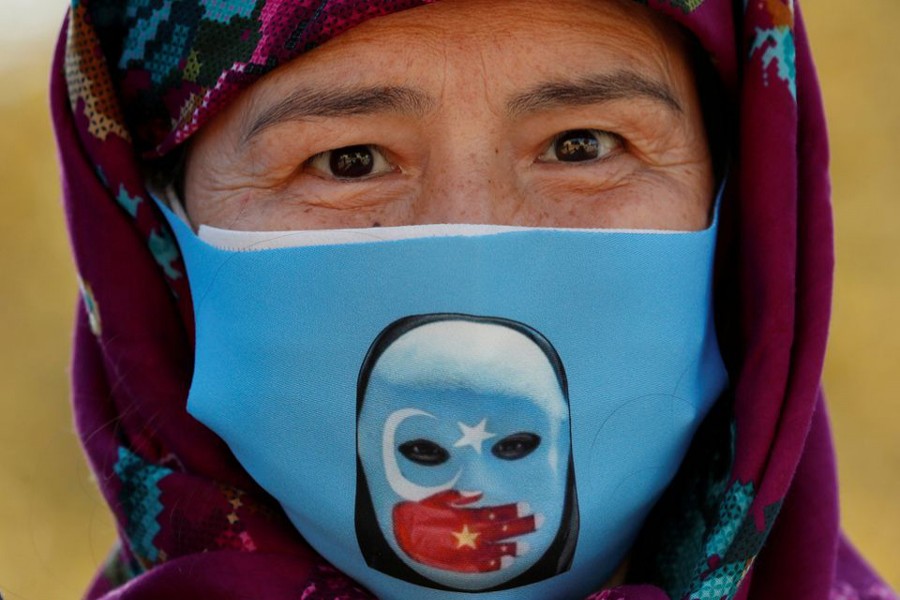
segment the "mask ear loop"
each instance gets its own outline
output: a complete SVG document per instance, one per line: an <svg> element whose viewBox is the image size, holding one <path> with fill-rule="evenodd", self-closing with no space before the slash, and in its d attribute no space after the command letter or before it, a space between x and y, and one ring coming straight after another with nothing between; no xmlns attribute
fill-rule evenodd
<svg viewBox="0 0 900 600"><path fill-rule="evenodd" d="M156 202L160 206L168 209L185 224L193 230L195 230L189 218L185 208L177 191L174 183L169 183L163 187L159 187L152 184L148 185L148 190L151 196Z"/></svg>
<svg viewBox="0 0 900 600"><path fill-rule="evenodd" d="M722 200L728 180L729 172L729 167L726 166L722 177L719 183L713 204L710 224L707 230L716 229L719 223L719 216L721 208Z"/></svg>
<svg viewBox="0 0 900 600"><path fill-rule="evenodd" d="M180 200L169 185L161 190L148 186L149 195L159 208L172 229L180 248L186 243L193 245L205 245L196 233Z"/></svg>

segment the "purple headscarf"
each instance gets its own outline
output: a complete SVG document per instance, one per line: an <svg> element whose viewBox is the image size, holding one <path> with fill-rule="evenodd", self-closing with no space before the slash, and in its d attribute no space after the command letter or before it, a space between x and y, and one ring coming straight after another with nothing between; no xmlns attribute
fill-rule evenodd
<svg viewBox="0 0 900 600"><path fill-rule="evenodd" d="M185 412L192 366L193 322L191 300L177 244L145 188L145 162L167 156L257 78L363 21L425 3L418 0L74 0L56 54L52 79L52 107L62 167L66 211L83 294L75 338L73 388L76 422L91 465L116 518L121 543L86 595L89 599L269 598L370 598L308 547L275 503L242 469L223 442ZM724 206L717 260L717 314L720 339L734 387L704 423L679 474L650 519L633 554L628 585L595 593L595 600L704 599L897 600L840 536L833 451L820 385L829 318L833 260L827 140L818 85L798 5L790 0L647 0L647 4L690 30L710 57L724 87L737 137Z"/></svg>

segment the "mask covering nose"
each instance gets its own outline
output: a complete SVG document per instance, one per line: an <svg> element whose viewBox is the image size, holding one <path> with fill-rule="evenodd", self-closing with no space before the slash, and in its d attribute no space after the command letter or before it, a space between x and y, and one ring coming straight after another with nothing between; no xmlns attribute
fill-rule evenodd
<svg viewBox="0 0 900 600"><path fill-rule="evenodd" d="M698 232L575 230L455 225L312 232L236 232L201 227L198 235L163 205L184 255L194 301L197 355L187 410L223 438L244 467L280 504L305 539L329 561L384 599L490 598L516 600L580 597L600 588L625 558L646 516L676 472L696 429L727 383L713 325L711 277L717 224Z"/></svg>

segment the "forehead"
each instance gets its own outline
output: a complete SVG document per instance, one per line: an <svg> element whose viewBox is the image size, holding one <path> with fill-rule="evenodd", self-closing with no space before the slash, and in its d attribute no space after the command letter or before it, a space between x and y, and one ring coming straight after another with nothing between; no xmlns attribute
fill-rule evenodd
<svg viewBox="0 0 900 600"><path fill-rule="evenodd" d="M306 54L264 78L251 89L251 95L262 98L290 92L297 85L333 85L337 81L344 85L395 84L440 91L438 100L487 92L494 98L506 91L551 78L626 69L649 75L680 91L691 85L685 40L678 27L657 13L632 0L446 0L370 20Z"/></svg>
<svg viewBox="0 0 900 600"><path fill-rule="evenodd" d="M464 396L487 396L528 399L550 412L557 412L563 399L558 377L546 354L537 344L522 333L501 325L457 320L448 320L425 324L406 332L391 343L378 358L372 372L371 384L375 387L387 386L393 394L402 389L415 395L428 390L444 396L449 390L464 391Z"/></svg>

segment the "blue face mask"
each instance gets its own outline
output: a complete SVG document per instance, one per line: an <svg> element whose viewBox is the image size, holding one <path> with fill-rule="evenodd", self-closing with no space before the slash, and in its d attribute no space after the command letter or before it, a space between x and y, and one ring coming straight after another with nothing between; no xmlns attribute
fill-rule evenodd
<svg viewBox="0 0 900 600"><path fill-rule="evenodd" d="M166 208L187 264L196 317L196 362L187 410L223 438L249 473L279 501L303 537L328 560L383 598L469 598L473 592L495 599L575 598L595 590L610 577L626 556L649 510L673 477L699 423L727 384L711 314L711 278L716 228L687 233L450 226L328 232L241 233L201 228L202 239ZM325 245L308 238L325 235Z"/></svg>

